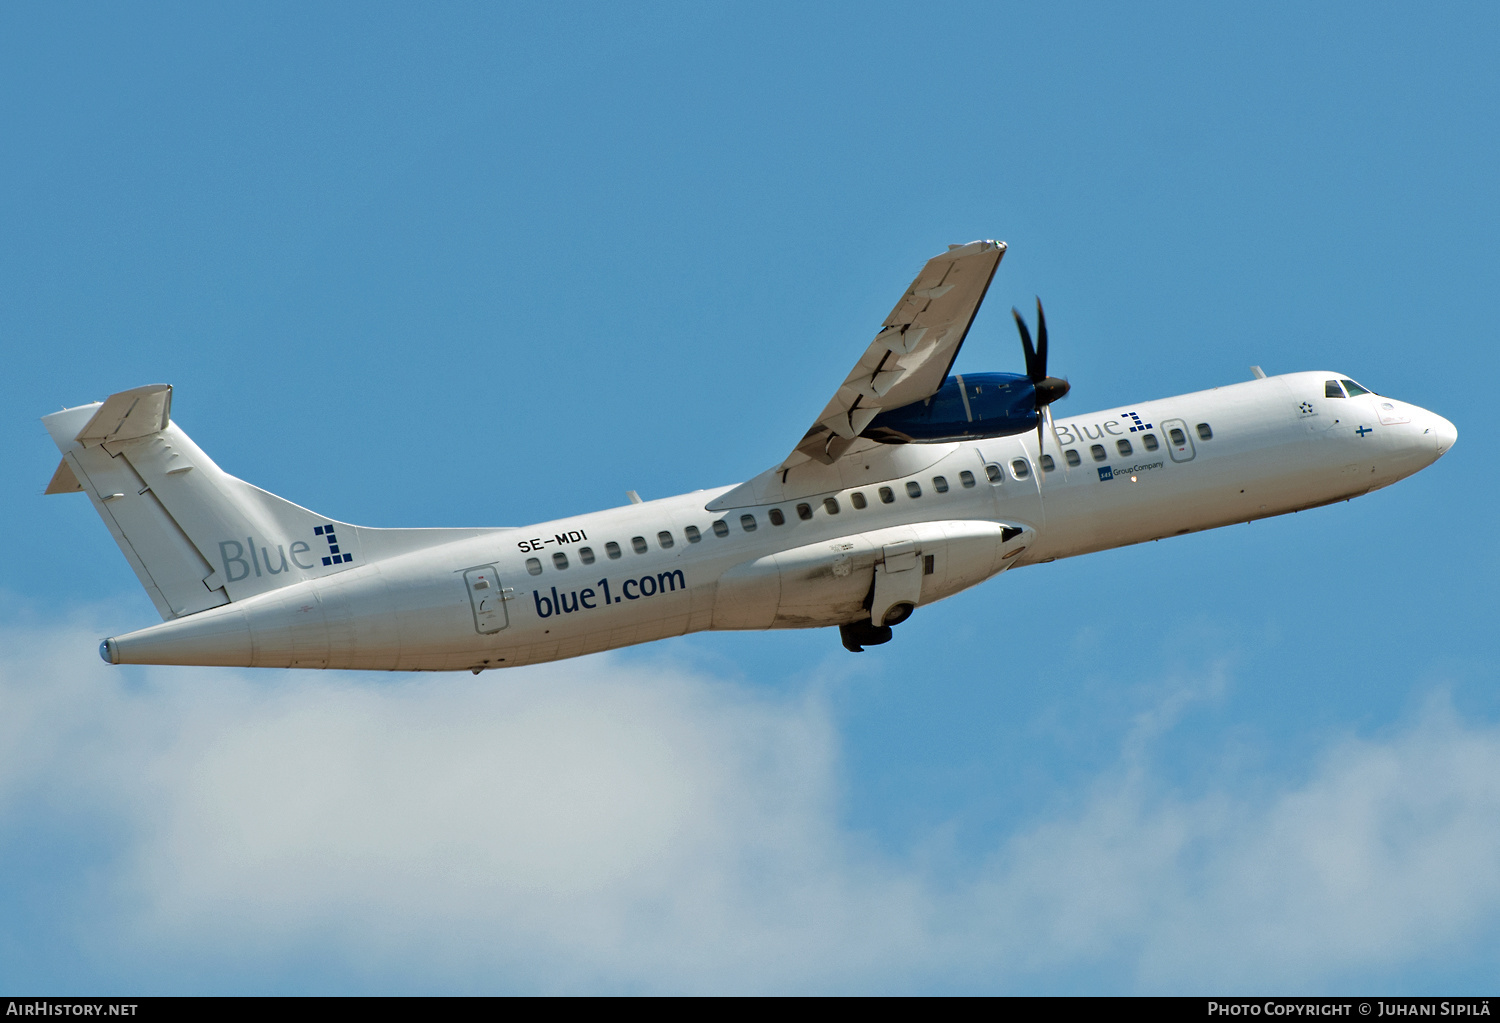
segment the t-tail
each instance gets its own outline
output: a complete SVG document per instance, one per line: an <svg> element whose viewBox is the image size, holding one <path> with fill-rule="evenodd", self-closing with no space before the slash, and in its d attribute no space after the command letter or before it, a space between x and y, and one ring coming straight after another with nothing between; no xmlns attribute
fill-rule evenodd
<svg viewBox="0 0 1500 1023"><path fill-rule="evenodd" d="M345 572L367 563L486 532L478 529L376 529L354 526L313 512L227 474L171 420L172 387L157 383L114 394L104 401L55 412L42 419L63 457L45 493L85 492L165 621L179 619L296 584Z"/></svg>

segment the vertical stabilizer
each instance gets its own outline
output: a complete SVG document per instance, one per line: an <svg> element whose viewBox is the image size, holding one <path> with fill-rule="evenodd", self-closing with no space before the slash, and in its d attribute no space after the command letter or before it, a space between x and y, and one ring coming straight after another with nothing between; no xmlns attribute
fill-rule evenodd
<svg viewBox="0 0 1500 1023"><path fill-rule="evenodd" d="M114 394L103 402L60 411L42 420L64 457L46 493L86 492L164 619L177 618L303 581L354 569L378 559L492 531L481 529L369 529L331 520L227 474L170 419L172 387L160 383Z"/></svg>
<svg viewBox="0 0 1500 1023"><path fill-rule="evenodd" d="M166 510L159 498L121 449L158 435L169 425L170 386L154 385L111 396L106 402L64 410L42 418L64 457L47 490L48 494L83 490L89 497L164 620L227 603L230 599L222 588L216 591L203 583L214 571L207 559Z"/></svg>

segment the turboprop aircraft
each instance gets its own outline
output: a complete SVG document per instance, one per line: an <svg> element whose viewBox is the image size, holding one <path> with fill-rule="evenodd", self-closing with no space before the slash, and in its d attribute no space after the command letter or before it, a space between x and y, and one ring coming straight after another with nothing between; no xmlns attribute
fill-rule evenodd
<svg viewBox="0 0 1500 1023"><path fill-rule="evenodd" d="M609 509L519 528L392 529L355 526L312 512L224 473L171 419L171 386L147 385L42 418L63 456L46 493L86 492L165 622L102 641L101 654L109 663L479 671L555 660L703 630L837 627L850 651L887 642L912 612L1014 568L1340 502L1391 484L1432 463L1456 442L1456 427L1433 412L1372 392L1341 372L1318 371L1266 376L1198 392L1054 420L1049 407L1069 386L1047 373L1048 335L1038 302L1036 346L1017 312L1027 373L948 374L1007 247L981 239L929 259L814 423L781 462L743 484Z"/></svg>

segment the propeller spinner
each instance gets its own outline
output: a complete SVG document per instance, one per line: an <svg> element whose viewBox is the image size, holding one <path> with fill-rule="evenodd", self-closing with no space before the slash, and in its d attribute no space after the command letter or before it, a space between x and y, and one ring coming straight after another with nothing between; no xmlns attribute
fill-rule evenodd
<svg viewBox="0 0 1500 1023"><path fill-rule="evenodd" d="M1043 434L1044 426L1050 426L1050 404L1068 393L1070 385L1066 379L1047 376L1048 340L1044 314L1039 297L1037 303L1038 322L1036 347L1034 348L1029 330L1020 312L1013 307L1013 313L1022 342L1025 356L1026 371L1034 387L1036 409L1038 413L1038 456L1042 454Z"/></svg>

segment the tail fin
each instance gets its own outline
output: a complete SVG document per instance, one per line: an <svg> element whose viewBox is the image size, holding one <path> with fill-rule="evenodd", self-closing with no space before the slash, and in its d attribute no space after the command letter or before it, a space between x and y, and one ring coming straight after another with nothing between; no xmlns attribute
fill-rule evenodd
<svg viewBox="0 0 1500 1023"><path fill-rule="evenodd" d="M307 579L349 570L369 561L489 531L478 529L373 530L328 519L224 473L170 418L172 387L160 383L121 392L103 402L65 410L43 417L43 422L64 456L46 493L85 491L164 619L180 617Z"/></svg>

